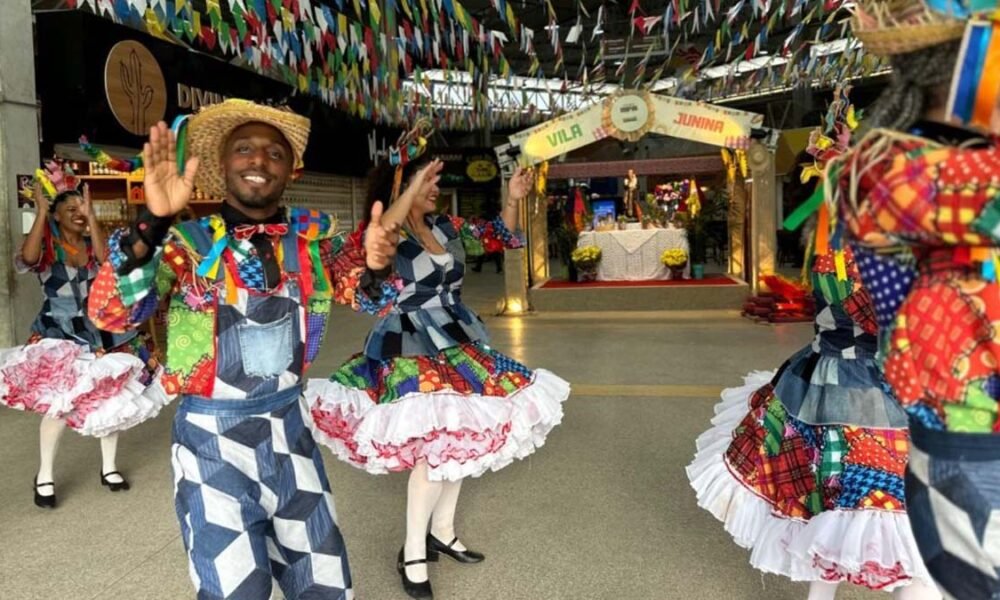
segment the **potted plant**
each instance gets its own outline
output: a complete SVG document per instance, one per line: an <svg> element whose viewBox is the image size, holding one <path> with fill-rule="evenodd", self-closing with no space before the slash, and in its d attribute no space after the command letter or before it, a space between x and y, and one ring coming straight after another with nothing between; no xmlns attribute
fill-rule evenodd
<svg viewBox="0 0 1000 600"><path fill-rule="evenodd" d="M601 259L602 252L600 248L596 246L585 246L576 249L572 252L571 259L577 270L577 280L581 282L594 281L597 275L597 266Z"/></svg>
<svg viewBox="0 0 1000 600"><path fill-rule="evenodd" d="M692 278L697 279L703 279L708 244L710 240L709 229L709 224L713 222L726 219L728 208L728 194L723 190L709 190L703 197L698 210L687 213L683 218L683 226L686 231L691 252Z"/></svg>
<svg viewBox="0 0 1000 600"><path fill-rule="evenodd" d="M626 225L628 221L627 217L624 215L620 215L617 219L617 225L619 230L626 230Z"/></svg>
<svg viewBox="0 0 1000 600"><path fill-rule="evenodd" d="M672 248L664 251L660 258L662 263L670 270L671 274L670 280L683 278L683 272L688 260L688 254L683 248Z"/></svg>

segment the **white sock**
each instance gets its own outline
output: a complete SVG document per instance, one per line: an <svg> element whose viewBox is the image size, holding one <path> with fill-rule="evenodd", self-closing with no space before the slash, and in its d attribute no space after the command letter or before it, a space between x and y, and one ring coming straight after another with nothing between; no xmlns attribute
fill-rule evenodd
<svg viewBox="0 0 1000 600"><path fill-rule="evenodd" d="M426 558L426 536L431 516L442 492L442 482L432 481L427 478L428 470L426 462L420 462L411 472L408 484L407 503L407 531L404 549L404 562L411 560ZM412 581L419 583L428 580L427 567L426 563L406 567L406 575Z"/></svg>
<svg viewBox="0 0 1000 600"><path fill-rule="evenodd" d="M102 464L102 474L110 473L117 471L116 460L118 437L118 433L114 433L101 438ZM104 478L111 483L120 483L125 480L119 475L115 474Z"/></svg>
<svg viewBox="0 0 1000 600"><path fill-rule="evenodd" d="M43 416L39 430L40 452L40 463L36 483L43 483L54 482L53 470L55 457L62 434L65 430L65 425L64 421ZM53 486L43 486L36 489L41 496L50 496L55 494Z"/></svg>
<svg viewBox="0 0 1000 600"><path fill-rule="evenodd" d="M455 518L457 502L461 488L462 480L442 482L442 492L433 512L431 530L432 535L440 541L447 545L457 537L455 533ZM451 548L461 551L467 549L459 540Z"/></svg>
<svg viewBox="0 0 1000 600"><path fill-rule="evenodd" d="M808 600L834 600L839 586L839 582L814 581L810 583L808 598Z"/></svg>
<svg viewBox="0 0 1000 600"><path fill-rule="evenodd" d="M893 592L893 596L894 600L941 600L942 596L933 584L926 583L917 579L913 579L909 585L897 588Z"/></svg>

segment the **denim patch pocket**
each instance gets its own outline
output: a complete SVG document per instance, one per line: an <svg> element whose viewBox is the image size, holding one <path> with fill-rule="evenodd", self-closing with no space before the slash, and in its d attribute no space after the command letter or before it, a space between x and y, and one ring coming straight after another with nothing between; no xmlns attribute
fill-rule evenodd
<svg viewBox="0 0 1000 600"><path fill-rule="evenodd" d="M280 319L271 323L261 324L244 323L237 325L238 334L244 371L248 376L268 378L280 375L290 366L293 358L292 334L293 330L292 315L287 314Z"/></svg>

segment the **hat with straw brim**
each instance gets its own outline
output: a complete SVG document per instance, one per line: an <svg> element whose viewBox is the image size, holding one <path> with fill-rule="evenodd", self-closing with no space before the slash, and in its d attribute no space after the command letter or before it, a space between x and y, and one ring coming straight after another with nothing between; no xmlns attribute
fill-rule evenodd
<svg viewBox="0 0 1000 600"><path fill-rule="evenodd" d="M200 159L195 183L198 188L214 197L223 197L226 193L226 180L223 165L225 145L233 131L246 124L260 123L272 126L282 134L290 146L294 156L293 169L302 169L303 157L310 131L310 120L287 109L271 107L240 99L228 99L221 103L204 107L188 120L186 137L188 153Z"/></svg>
<svg viewBox="0 0 1000 600"><path fill-rule="evenodd" d="M863 43L866 52L885 57L909 53L960 39L964 36L966 21L930 9L923 0L859 0L855 5L851 22L854 36Z"/></svg>

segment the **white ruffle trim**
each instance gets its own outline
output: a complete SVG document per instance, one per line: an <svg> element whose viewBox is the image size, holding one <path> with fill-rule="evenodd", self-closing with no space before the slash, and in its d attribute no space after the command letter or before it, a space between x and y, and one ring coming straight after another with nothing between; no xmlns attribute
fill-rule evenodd
<svg viewBox="0 0 1000 600"><path fill-rule="evenodd" d="M724 455L732 439L732 433L749 411L749 400L753 393L772 379L774 372L758 372L746 376L744 386L723 390L721 402L716 406L711 428L698 437L696 457L686 470L700 506L715 516L738 545L751 550L750 564L759 570L784 576L796 581L844 580L874 588L890 590L907 584L912 577L932 585L930 576L923 564L905 513L873 509L827 511L805 521L774 514L769 503L744 485L729 471ZM877 573L898 573L880 581Z"/></svg>
<svg viewBox="0 0 1000 600"><path fill-rule="evenodd" d="M306 385L305 399L310 411L312 427L317 440L330 448L338 458L369 472L378 474L411 468L413 460L428 460L429 479L453 481L501 469L515 460L528 456L544 444L547 434L563 420L563 403L570 395L570 384L545 369L537 369L530 384L506 397L467 395L445 391L429 393L410 393L388 404L375 404L366 392L327 380L311 379ZM316 413L337 415L342 418L340 431L326 431L316 420ZM408 447L416 442L423 444L415 456Z"/></svg>
<svg viewBox="0 0 1000 600"><path fill-rule="evenodd" d="M0 403L12 408L33 412L52 418L65 420L70 427L84 435L99 437L127 429L154 416L172 400L159 383L159 373L154 379L154 383L147 387L140 382L145 374L145 364L138 357L125 353L108 353L99 357L73 342L65 340L43 339L36 343L0 350Z"/></svg>
<svg viewBox="0 0 1000 600"><path fill-rule="evenodd" d="M99 407L85 417L84 423L75 431L83 435L102 437L110 434L127 430L157 416L164 407L174 400L176 396L168 395L161 383L162 367L156 372L150 385L144 386L138 381L130 381L120 394L103 402Z"/></svg>

